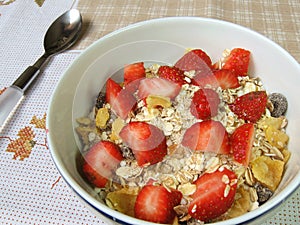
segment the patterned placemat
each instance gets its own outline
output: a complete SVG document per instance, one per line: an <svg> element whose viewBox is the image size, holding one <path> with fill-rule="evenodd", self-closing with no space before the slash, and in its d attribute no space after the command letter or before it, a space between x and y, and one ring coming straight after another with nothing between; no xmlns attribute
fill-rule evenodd
<svg viewBox="0 0 300 225"><path fill-rule="evenodd" d="M57 170L50 155L50 151L46 139L46 133L45 122L46 112L51 94L62 73L70 63L74 60L77 54L62 54L53 58L44 71L41 77L32 88L30 92L22 102L15 114L1 133L0 138L0 165L1 171L0 180L0 224L103 224L101 220L91 213L81 204L76 196L63 180Z"/></svg>
<svg viewBox="0 0 300 225"><path fill-rule="evenodd" d="M69 51L51 58L39 77L29 90L12 117L8 120L6 125L0 132L0 224L11 224L15 225L32 224L105 224L89 211L78 199L61 177L52 160L46 138L46 129L45 124L50 97L58 81L66 69L78 55L80 51ZM32 0L11 0L9 1L0 1L0 35L1 39L0 50L0 94L6 89L27 66L32 65L37 58L43 53L43 38L47 28L54 19L63 12L72 7L74 0L46 0L42 1Z"/></svg>

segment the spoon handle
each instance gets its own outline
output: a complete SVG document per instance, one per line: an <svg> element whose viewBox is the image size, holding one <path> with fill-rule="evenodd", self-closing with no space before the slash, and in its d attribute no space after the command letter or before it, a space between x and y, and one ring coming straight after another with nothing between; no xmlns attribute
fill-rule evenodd
<svg viewBox="0 0 300 225"><path fill-rule="evenodd" d="M15 80L13 84L4 91L0 96L0 128L3 125L6 119L13 110L20 100L24 94L24 93L33 81L37 76L39 74L40 68L45 62L49 55L45 53L45 54L40 57L35 63L34 65L27 67L27 69Z"/></svg>
<svg viewBox="0 0 300 225"><path fill-rule="evenodd" d="M25 91L29 86L38 74L40 69L33 66L29 66L14 82L13 85L16 86Z"/></svg>
<svg viewBox="0 0 300 225"><path fill-rule="evenodd" d="M12 110L13 112L13 110L23 96L23 90L18 87L11 85L13 86L8 87L0 96L0 126L1 128L6 119L9 115Z"/></svg>
<svg viewBox="0 0 300 225"><path fill-rule="evenodd" d="M49 56L49 55L45 53L45 54L40 57L34 64L34 65L27 67L27 69L14 81L13 85L18 87L22 89L25 92L32 82L37 76L39 73L40 69L45 62Z"/></svg>

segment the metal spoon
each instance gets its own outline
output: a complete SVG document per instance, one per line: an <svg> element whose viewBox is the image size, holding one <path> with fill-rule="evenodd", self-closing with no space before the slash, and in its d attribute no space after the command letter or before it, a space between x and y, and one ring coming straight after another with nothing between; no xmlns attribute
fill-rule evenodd
<svg viewBox="0 0 300 225"><path fill-rule="evenodd" d="M71 9L66 12L56 19L51 25L45 35L44 42L44 48L45 52L33 65L28 67L14 82L11 86L6 89L0 96L0 127L3 125L6 119L11 112L15 107L22 97L27 89L39 73L40 69L45 63L48 57L65 50L74 44L78 38L82 27L82 18L79 11L75 9Z"/></svg>

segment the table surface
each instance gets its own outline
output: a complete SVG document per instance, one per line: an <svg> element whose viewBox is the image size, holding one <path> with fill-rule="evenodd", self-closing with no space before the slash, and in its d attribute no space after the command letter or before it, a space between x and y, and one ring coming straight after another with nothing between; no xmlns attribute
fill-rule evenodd
<svg viewBox="0 0 300 225"><path fill-rule="evenodd" d="M0 190L0 224L107 224L86 208L78 199L60 176L51 158L46 136L47 129L45 125L47 109L51 95L63 72L84 49L98 39L113 31L139 21L169 16L197 16L221 19L245 26L266 36L286 49L300 63L300 0L250 0L246 1L224 0L184 0L180 1L170 0L95 0L91 1L87 0L0 0L0 94L22 73L25 68L33 63L43 52L43 38L47 28L56 17L69 8L78 8L82 14L84 22L83 33L78 43L70 50L51 58L41 72L40 76L27 93L14 114L0 131ZM265 221L264 225L291 224L300 224L300 188L285 202L274 216Z"/></svg>

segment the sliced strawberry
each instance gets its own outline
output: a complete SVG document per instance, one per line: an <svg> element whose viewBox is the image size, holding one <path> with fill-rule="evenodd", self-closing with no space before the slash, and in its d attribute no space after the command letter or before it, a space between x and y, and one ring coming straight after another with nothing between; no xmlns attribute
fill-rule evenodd
<svg viewBox="0 0 300 225"><path fill-rule="evenodd" d="M229 70L222 69L220 70L214 71L214 75L217 81L218 81L218 85L223 89L235 88L240 87L240 84L238 79L233 72Z"/></svg>
<svg viewBox="0 0 300 225"><path fill-rule="evenodd" d="M193 200L191 202L188 209L188 213L194 218L200 220L204 222L208 222L211 220L220 216L224 213L230 208L234 201L234 197L236 192L237 187L237 183L236 181L237 177L235 173L225 168L222 168L212 173L206 173L198 178L195 182L196 186L196 190L192 197Z"/></svg>
<svg viewBox="0 0 300 225"><path fill-rule="evenodd" d="M250 59L250 51L240 48L234 48L230 53L230 54L226 60L225 63L222 68L225 69L227 69L233 71L238 76L246 76L248 72L248 70Z"/></svg>
<svg viewBox="0 0 300 225"><path fill-rule="evenodd" d="M196 118L204 120L210 119L212 117L217 115L218 111L218 107L220 103L220 99L218 94L213 90L208 88L202 88L204 89L200 89L194 93L191 104L190 109L191 114L195 116Z"/></svg>
<svg viewBox="0 0 300 225"><path fill-rule="evenodd" d="M229 137L227 132L224 126L218 121L210 120L206 121L198 122L194 124L185 131L181 144L186 147L190 148L192 150L201 151L214 152L220 154L230 154L230 146Z"/></svg>
<svg viewBox="0 0 300 225"><path fill-rule="evenodd" d="M165 156L167 155L167 151L166 138L164 138L160 144L156 147L152 149L149 150L145 149L137 150L133 150L133 152L139 166L152 165L162 161Z"/></svg>
<svg viewBox="0 0 300 225"><path fill-rule="evenodd" d="M254 138L255 131L253 123L247 123L238 127L233 133L230 138L231 144L231 149L234 159L245 166L248 166L250 160L251 152L252 147Z"/></svg>
<svg viewBox="0 0 300 225"><path fill-rule="evenodd" d="M131 122L124 127L123 127L119 135L125 144L131 148L139 166L142 166L150 164L151 165L156 163L162 161L165 156L166 156L167 152L166 138L161 130L155 126L144 122Z"/></svg>
<svg viewBox="0 0 300 225"><path fill-rule="evenodd" d="M230 70L220 69L222 70L215 70L213 73L213 75L203 76L198 76L196 75L193 79L193 84L202 87L209 86L212 88L216 88L220 87L223 89L236 88L240 86L239 80L238 79L234 72L233 72Z"/></svg>
<svg viewBox="0 0 300 225"><path fill-rule="evenodd" d="M136 218L156 223L171 224L175 218L176 214L173 208L178 205L179 205L181 200L182 196L181 192L174 190L168 191L165 187L161 186L157 186L147 185L142 188L137 197L134 209Z"/></svg>
<svg viewBox="0 0 300 225"><path fill-rule="evenodd" d="M140 84L140 81L143 79L145 78L143 78L141 79L134 80L127 84L126 85L124 88L127 92L131 93L132 95L136 93Z"/></svg>
<svg viewBox="0 0 300 225"><path fill-rule="evenodd" d="M237 98L233 103L229 105L230 110L233 112L238 116L238 118L246 120L254 123L259 120L265 111L267 102L267 95L265 91L255 91L243 95Z"/></svg>
<svg viewBox="0 0 300 225"><path fill-rule="evenodd" d="M123 157L118 146L110 141L100 141L91 147L91 148L84 157L84 163L82 168L83 172L88 180L94 185L101 188L105 186L108 180L112 178L113 173L119 164Z"/></svg>
<svg viewBox="0 0 300 225"><path fill-rule="evenodd" d="M187 83L185 79L184 71L180 70L179 68L167 66L160 66L158 70L158 73L159 77L172 81L182 86L182 85Z"/></svg>
<svg viewBox="0 0 300 225"><path fill-rule="evenodd" d="M145 78L146 74L145 72L144 63L142 62L138 62L136 63L130 64L125 66L124 69L124 80L125 86L131 82L135 80L139 80L140 79Z"/></svg>
<svg viewBox="0 0 300 225"><path fill-rule="evenodd" d="M142 80L141 81L138 90L138 95L139 99L143 99L149 96L150 95L157 95L165 97L169 97L170 99L174 99L179 93L181 88L180 85L166 79L160 78L155 78L157 77L153 78L146 78Z"/></svg>
<svg viewBox="0 0 300 225"><path fill-rule="evenodd" d="M113 102L115 98L116 99L120 92L121 92L122 88L119 84L116 83L113 79L109 78L106 83L106 102L111 104L112 100Z"/></svg>
<svg viewBox="0 0 300 225"><path fill-rule="evenodd" d="M112 110L121 118L124 119L126 119L128 115L136 105L137 102L133 95L125 89L122 89L117 98L111 105Z"/></svg>
<svg viewBox="0 0 300 225"><path fill-rule="evenodd" d="M129 113L134 107L136 104L136 100L132 94L130 92L123 88L113 80L109 78L106 83L106 100L111 106L112 111L122 119L126 119Z"/></svg>
<svg viewBox="0 0 300 225"><path fill-rule="evenodd" d="M199 49L195 49L188 52L176 62L175 67L176 67L184 71L189 71L193 70L198 71L210 71L210 70L212 66L212 62L210 58L203 50Z"/></svg>

